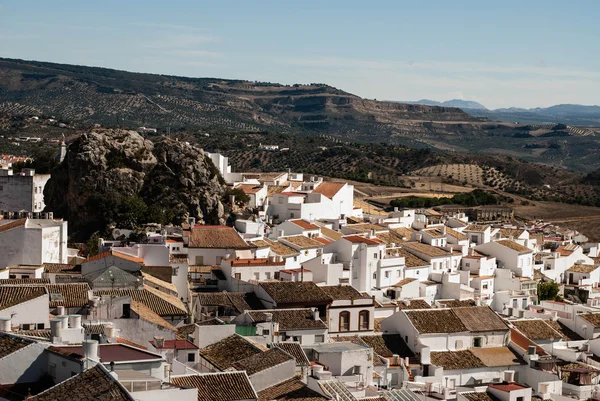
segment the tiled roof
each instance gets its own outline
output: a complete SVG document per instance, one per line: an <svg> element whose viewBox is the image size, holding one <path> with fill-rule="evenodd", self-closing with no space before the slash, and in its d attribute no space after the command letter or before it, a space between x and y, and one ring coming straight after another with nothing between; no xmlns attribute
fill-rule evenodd
<svg viewBox="0 0 600 401"><path fill-rule="evenodd" d="M533 251L532 250L511 240L500 240L496 242L503 246L508 248L514 250L519 253L530 253Z"/></svg>
<svg viewBox="0 0 600 401"><path fill-rule="evenodd" d="M135 347L128 346L122 343L112 343L110 344L100 344L98 348L98 354L101 363L118 362L123 362L147 360L151 360L155 361L163 358L160 355ZM80 360L85 359L82 345L70 346L64 346L52 346L48 348L48 350Z"/></svg>
<svg viewBox="0 0 600 401"><path fill-rule="evenodd" d="M471 224L466 227L463 232L465 231L472 232L483 232L487 230L487 229L491 227L488 225L483 225Z"/></svg>
<svg viewBox="0 0 600 401"><path fill-rule="evenodd" d="M13 221L9 222L5 224L0 224L0 233L3 232L19 227L24 226L27 221L27 219L23 218L24 219L20 219Z"/></svg>
<svg viewBox="0 0 600 401"><path fill-rule="evenodd" d="M218 373L208 373L197 375L191 375L175 377L171 377L171 383L177 386L188 388L198 388L198 401L228 401L253 400L258 397L246 373L244 372L220 372Z"/></svg>
<svg viewBox="0 0 600 401"><path fill-rule="evenodd" d="M317 304L330 303L334 300L313 282L263 282L259 284L273 300L278 304L299 304L312 303Z"/></svg>
<svg viewBox="0 0 600 401"><path fill-rule="evenodd" d="M545 322L556 331L560 333L562 336L563 341L579 341L584 339L582 337L559 321L551 320L546 320Z"/></svg>
<svg viewBox="0 0 600 401"><path fill-rule="evenodd" d="M511 238L516 239L520 237L525 231L526 230L520 229L500 229L498 233L501 239L502 238L509 239Z"/></svg>
<svg viewBox="0 0 600 401"><path fill-rule="evenodd" d="M111 256L117 257L121 259L127 260L135 263L142 264L144 263L144 259L140 258L120 252L112 250L98 254L87 258L83 263L86 263L102 259Z"/></svg>
<svg viewBox="0 0 600 401"><path fill-rule="evenodd" d="M431 309L429 310L412 310L404 311L411 322L421 334L432 333L445 333L466 332L468 330L452 310L446 309Z"/></svg>
<svg viewBox="0 0 600 401"><path fill-rule="evenodd" d="M439 304L445 307L451 308L466 307L472 307L476 306L476 302L471 299L467 299L469 300L444 300L438 301Z"/></svg>
<svg viewBox="0 0 600 401"><path fill-rule="evenodd" d="M138 348L144 350L148 350L148 347L142 345L126 339L121 337L116 337L116 343L123 344Z"/></svg>
<svg viewBox="0 0 600 401"><path fill-rule="evenodd" d="M142 272L142 276L145 282L152 286L153 285L165 288L176 293L177 293L177 289L175 285L173 283L162 280L151 275L146 273Z"/></svg>
<svg viewBox="0 0 600 401"><path fill-rule="evenodd" d="M14 331L14 333L20 336L32 337L37 338L43 339L47 339L49 340L51 336L51 330L49 329L40 329L38 330L18 330Z"/></svg>
<svg viewBox="0 0 600 401"><path fill-rule="evenodd" d="M342 237L342 238L350 242L355 243L363 243L367 245L380 245L385 243L381 240L376 237L370 238L360 235L349 235Z"/></svg>
<svg viewBox="0 0 600 401"><path fill-rule="evenodd" d="M398 245L406 241L403 237L395 232L390 230L386 232L376 233L377 238L385 243L389 246L392 244L394 244Z"/></svg>
<svg viewBox="0 0 600 401"><path fill-rule="evenodd" d="M512 328L510 330L511 335L510 336L510 342L512 346L516 346L520 348L524 351L528 351L529 346L534 346L538 355L543 356L548 356L549 354L541 347L537 345L531 340L517 330Z"/></svg>
<svg viewBox="0 0 600 401"><path fill-rule="evenodd" d="M468 236L461 232L448 227L446 227L446 234L457 239L458 240L467 240L468 238Z"/></svg>
<svg viewBox="0 0 600 401"><path fill-rule="evenodd" d="M488 348L471 348L470 351L488 367L494 367L507 366L520 365L524 363L521 357L516 354L508 347L490 347Z"/></svg>
<svg viewBox="0 0 600 401"><path fill-rule="evenodd" d="M430 263L409 252L404 249L397 249L393 251L397 251L399 257L404 257L405 259L405 266L409 268L429 266L431 264Z"/></svg>
<svg viewBox="0 0 600 401"><path fill-rule="evenodd" d="M271 313L273 321L279 323L279 331L310 329L323 329L328 327L321 319L315 321L313 311L310 309L267 309L269 310L255 311L249 311L248 313L252 320L257 323L266 321L266 313Z"/></svg>
<svg viewBox="0 0 600 401"><path fill-rule="evenodd" d="M307 357L306 354L300 344L296 342L287 341L285 342L276 343L275 346L283 350L294 357L296 361L296 366L310 366L310 362Z"/></svg>
<svg viewBox="0 0 600 401"><path fill-rule="evenodd" d="M46 292L44 287L35 287L27 286L29 287L13 286L2 286L0 289L0 310L3 310L33 299L43 296Z"/></svg>
<svg viewBox="0 0 600 401"><path fill-rule="evenodd" d="M298 378L293 378L276 385L265 389L258 393L258 401L324 401L332 399L325 396L311 389Z"/></svg>
<svg viewBox="0 0 600 401"><path fill-rule="evenodd" d="M403 286L412 282L416 281L416 279L414 278L405 278L396 283L397 284L392 285L392 287L403 287Z"/></svg>
<svg viewBox="0 0 600 401"><path fill-rule="evenodd" d="M584 264L575 264L568 269L566 270L569 272L586 273L590 273L594 271L600 267L600 266Z"/></svg>
<svg viewBox="0 0 600 401"><path fill-rule="evenodd" d="M375 335L369 335L361 336L360 339L367 345L372 348L375 353L386 358L391 358L394 354L398 355L402 358L415 356L414 354L405 342L400 334L379 334Z"/></svg>
<svg viewBox="0 0 600 401"><path fill-rule="evenodd" d="M235 362L231 365L238 370L245 370L249 376L253 375L267 369L273 368L279 365L294 359L291 355L279 348L275 347L264 352L256 354Z"/></svg>
<svg viewBox="0 0 600 401"><path fill-rule="evenodd" d="M175 327L164 319L143 303L138 301L132 300L131 302L130 309L136 313L139 317L141 319L172 331L176 331Z"/></svg>
<svg viewBox="0 0 600 401"><path fill-rule="evenodd" d="M70 283L66 284L54 284L45 286L50 296L50 307L64 306L68 308L75 307L83 307L89 304L89 285L86 283ZM60 296L56 296L53 294L60 294Z"/></svg>
<svg viewBox="0 0 600 401"><path fill-rule="evenodd" d="M13 353L34 343L33 341L4 333L0 333L0 358L3 358Z"/></svg>
<svg viewBox="0 0 600 401"><path fill-rule="evenodd" d="M133 401L134 399L110 374L101 364L97 365L79 374L68 379L45 391L35 396L28 398L28 400L35 401L75 400Z"/></svg>
<svg viewBox="0 0 600 401"><path fill-rule="evenodd" d="M394 232L395 233L401 237L407 239L405 240L409 240L414 232L416 232L417 231L409 227L401 227L399 228L390 229L390 232Z"/></svg>
<svg viewBox="0 0 600 401"><path fill-rule="evenodd" d="M291 236L279 237L279 240L289 243L301 249L307 249L323 247L323 244L320 242L302 235L293 235Z"/></svg>
<svg viewBox="0 0 600 401"><path fill-rule="evenodd" d="M430 357L431 364L442 367L446 370L451 370L470 369L487 367L484 363L472 353L467 350L461 351L453 351L431 352Z"/></svg>
<svg viewBox="0 0 600 401"><path fill-rule="evenodd" d="M232 367L233 363L249 357L256 354L262 353L261 349L241 336L234 334L208 346L200 350L200 356L202 357L213 365L218 369L225 370Z"/></svg>
<svg viewBox="0 0 600 401"><path fill-rule="evenodd" d="M508 392L516 390L521 390L527 388L526 386L518 384L519 383L490 383L488 386L489 388L496 389L501 391Z"/></svg>
<svg viewBox="0 0 600 401"><path fill-rule="evenodd" d="M43 263L45 273L81 273L81 265L62 264L52 263Z"/></svg>
<svg viewBox="0 0 600 401"><path fill-rule="evenodd" d="M316 225L305 220L299 219L295 219L291 220L288 220L289 222L298 226L304 229L308 229L312 230L319 229L319 226Z"/></svg>
<svg viewBox="0 0 600 401"><path fill-rule="evenodd" d="M335 241L340 239L343 235L342 233L333 230L325 227L321 227L321 235L322 235Z"/></svg>
<svg viewBox="0 0 600 401"><path fill-rule="evenodd" d="M231 264L231 266L237 267L252 266L281 266L285 265L285 261L272 261L268 258L244 258L246 259L241 259L227 260L225 261Z"/></svg>
<svg viewBox="0 0 600 401"><path fill-rule="evenodd" d="M577 315L581 318L587 321L592 324L595 328L599 328L600 326L600 313L585 313L587 314L583 314Z"/></svg>
<svg viewBox="0 0 600 401"><path fill-rule="evenodd" d="M468 331L474 332L495 331L501 331L508 330L508 327L502 318L488 306L481 306L477 307L469 307L453 308L452 310Z"/></svg>
<svg viewBox="0 0 600 401"><path fill-rule="evenodd" d="M83 323L82 325L84 328L86 334L104 334L105 330L105 328L109 325L100 323L96 324L90 323Z"/></svg>
<svg viewBox="0 0 600 401"><path fill-rule="evenodd" d="M526 320L515 320L511 322L515 327L527 337L532 340L548 340L561 339L562 335L556 331L546 323L546 321L539 319L528 319Z"/></svg>
<svg viewBox="0 0 600 401"><path fill-rule="evenodd" d="M423 229L422 232L424 232L428 234L432 237L437 238L441 238L445 237L445 235L440 229L436 228L432 228L428 229Z"/></svg>
<svg viewBox="0 0 600 401"><path fill-rule="evenodd" d="M188 314L185 306L182 301L175 297L164 293L148 286L144 286L144 288L138 289L99 290L94 292L94 295L101 296L116 296L114 297L126 296L131 297L133 301L137 301L142 303L148 307L157 314L161 316L169 316L173 315L178 316L187 316Z"/></svg>
<svg viewBox="0 0 600 401"><path fill-rule="evenodd" d="M328 198L332 199L346 184L346 183L323 182L312 191L312 193L318 193L323 195Z"/></svg>
<svg viewBox="0 0 600 401"><path fill-rule="evenodd" d="M189 324L187 325L181 326L177 328L177 333L176 338L179 339L188 339L188 336L193 335L195 332L195 324ZM202 325L203 321L200 321L196 323ZM208 321L215 320L216 318L214 319L206 320Z"/></svg>
<svg viewBox="0 0 600 401"><path fill-rule="evenodd" d="M323 244L324 245L328 245L333 242L332 241L326 238L322 237L314 237L315 240Z"/></svg>
<svg viewBox="0 0 600 401"><path fill-rule="evenodd" d="M450 252L449 252L441 248L435 247L428 244L417 242L405 242L402 246L408 250L424 254L431 257L450 256Z"/></svg>
<svg viewBox="0 0 600 401"><path fill-rule="evenodd" d="M148 275L154 278L170 283L172 282L173 270L173 266L142 266L141 271L143 274ZM187 264L187 260L183 263Z"/></svg>
<svg viewBox="0 0 600 401"><path fill-rule="evenodd" d="M406 310L427 309L431 309L431 307L425 300L419 299L414 299L412 300L403 300L398 302L397 305L399 310Z"/></svg>
<svg viewBox="0 0 600 401"><path fill-rule="evenodd" d="M239 313L241 313L246 310L253 310L252 306L248 302L248 295L244 293L228 292L212 292L208 293L202 293L194 294L197 298L198 305L209 306L225 306L233 308Z"/></svg>
<svg viewBox="0 0 600 401"><path fill-rule="evenodd" d="M278 241L273 241L266 239L263 240L268 243L270 247L270 252L276 255L285 257L288 256L292 256L299 255L299 252L289 246Z"/></svg>
<svg viewBox="0 0 600 401"><path fill-rule="evenodd" d="M188 258L187 254L171 254L170 257L170 263L184 263L184 264L188 263Z"/></svg>
<svg viewBox="0 0 600 401"><path fill-rule="evenodd" d="M189 248L206 248L229 249L246 249L250 246L242 239L234 228L226 226L204 226L198 225L192 229L189 240Z"/></svg>
<svg viewBox="0 0 600 401"><path fill-rule="evenodd" d="M18 285L39 284L50 284L50 279L44 278L31 278L27 279L0 279L0 285Z"/></svg>
<svg viewBox="0 0 600 401"><path fill-rule="evenodd" d="M246 194L255 194L259 192L260 190L264 188L263 185L247 184L240 184L235 187L236 189L240 189Z"/></svg>
<svg viewBox="0 0 600 401"><path fill-rule="evenodd" d="M322 286L320 287L328 296L334 300L344 300L365 299L369 299L371 298L368 294L362 293L358 291L353 287L349 285L336 285L332 286Z"/></svg>
<svg viewBox="0 0 600 401"><path fill-rule="evenodd" d="M460 395L464 397L467 401L495 401L487 394L488 393L484 391L482 392L461 392Z"/></svg>
<svg viewBox="0 0 600 401"><path fill-rule="evenodd" d="M380 231L385 231L386 233L389 229L385 226L380 225L371 223L357 223L353 224L347 224L345 227L359 232L366 233L373 231L376 233Z"/></svg>
<svg viewBox="0 0 600 401"><path fill-rule="evenodd" d="M158 347L155 342L155 340L149 341L153 346L158 349L165 349L186 350L193 350L199 348L188 340L169 340L165 339L162 347Z"/></svg>

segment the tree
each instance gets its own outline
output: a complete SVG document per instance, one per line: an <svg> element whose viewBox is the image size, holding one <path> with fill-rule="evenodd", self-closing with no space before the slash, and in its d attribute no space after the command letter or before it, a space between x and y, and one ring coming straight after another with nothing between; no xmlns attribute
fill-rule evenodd
<svg viewBox="0 0 600 401"><path fill-rule="evenodd" d="M559 291L559 287L557 283L553 282L544 283L543 281L538 284L538 296L539 300L554 300L557 298Z"/></svg>

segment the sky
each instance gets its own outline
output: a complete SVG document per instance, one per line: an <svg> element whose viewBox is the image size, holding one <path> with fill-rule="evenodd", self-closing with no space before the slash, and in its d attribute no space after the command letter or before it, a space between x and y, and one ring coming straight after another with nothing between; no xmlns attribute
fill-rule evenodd
<svg viewBox="0 0 600 401"><path fill-rule="evenodd" d="M366 98L382 100L455 99L475 100L489 108L512 107L545 107L561 103L600 104L600 1L526 0L513 1L469 0L315 1L149 0L103 1L0 0L0 57L106 67L131 71L197 77L215 77L284 83L325 83Z"/></svg>

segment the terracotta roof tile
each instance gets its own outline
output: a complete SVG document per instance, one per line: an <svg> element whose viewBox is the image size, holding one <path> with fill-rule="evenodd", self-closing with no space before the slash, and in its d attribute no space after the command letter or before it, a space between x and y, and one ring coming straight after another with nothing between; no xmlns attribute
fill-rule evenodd
<svg viewBox="0 0 600 401"><path fill-rule="evenodd" d="M471 299L467 299L469 300L443 300L437 301L438 303L444 307L450 308L465 307L474 307L476 306L476 302Z"/></svg>
<svg viewBox="0 0 600 401"><path fill-rule="evenodd" d="M526 352L527 352L530 345L536 347L536 351L538 355L543 356L549 356L549 354L541 347L536 344L524 335L515 329L511 328L510 331L511 334L510 339L511 344L520 348Z"/></svg>
<svg viewBox="0 0 600 401"><path fill-rule="evenodd" d="M0 279L0 285L19 285L40 284L50 284L50 280L46 278L40 278L18 279L12 279L8 278L10 279Z"/></svg>
<svg viewBox="0 0 600 401"><path fill-rule="evenodd" d="M391 286L394 287L402 287L417 280L418 279L412 278L405 278Z"/></svg>
<svg viewBox="0 0 600 401"><path fill-rule="evenodd" d="M312 230L319 229L319 226L316 225L307 221L300 219L295 219L291 220L288 220L289 222L294 224L304 229L308 229Z"/></svg>
<svg viewBox="0 0 600 401"><path fill-rule="evenodd" d="M126 339L121 337L116 337L116 343L123 344L138 348L144 350L148 350L148 347L142 345Z"/></svg>
<svg viewBox="0 0 600 401"><path fill-rule="evenodd" d="M600 266L584 264L575 264L568 269L566 270L569 272L586 273L590 273L594 271L600 267Z"/></svg>
<svg viewBox="0 0 600 401"><path fill-rule="evenodd" d="M587 313L578 315L581 318L587 321L592 324L595 328L599 328L600 326L600 313Z"/></svg>
<svg viewBox="0 0 600 401"><path fill-rule="evenodd" d="M263 185L247 184L240 184L235 187L237 189L241 189L244 193L249 195L251 194L255 194L257 193L264 188Z"/></svg>
<svg viewBox="0 0 600 401"><path fill-rule="evenodd" d="M142 272L141 273L145 283L151 286L156 286L164 288L169 290L177 294L177 289L175 285L173 283L162 280L150 274Z"/></svg>
<svg viewBox="0 0 600 401"><path fill-rule="evenodd" d="M200 350L200 356L220 370L225 370L232 367L233 363L249 357L256 354L262 353L261 349L241 336L234 334L204 348Z"/></svg>
<svg viewBox="0 0 600 401"><path fill-rule="evenodd" d="M446 227L446 233L447 235L455 238L458 240L467 240L468 238L468 236L461 232L448 227Z"/></svg>
<svg viewBox="0 0 600 401"><path fill-rule="evenodd" d="M287 246L295 246L301 249L305 249L318 248L323 247L323 244L320 242L302 235L293 235L291 236L279 237L279 241L286 243L292 244Z"/></svg>
<svg viewBox="0 0 600 401"><path fill-rule="evenodd" d="M267 321L266 314L270 313L273 321L278 323L280 331L311 329L326 329L328 325L320 319L315 321L313 311L310 309L267 309L269 310L255 311L249 311L248 314L256 324L258 323Z"/></svg>
<svg viewBox="0 0 600 401"><path fill-rule="evenodd" d="M469 351L473 354L488 367L492 367L511 366L524 364L524 362L520 356L515 353L508 347L491 347L487 348L471 348Z"/></svg>
<svg viewBox="0 0 600 401"><path fill-rule="evenodd" d="M391 358L394 354L398 355L402 358L409 357L413 357L414 353L409 348L400 334L377 334L375 335L369 335L361 336L360 339L367 345L372 348L375 353L386 358Z"/></svg>
<svg viewBox="0 0 600 401"><path fill-rule="evenodd" d="M521 254L526 253L530 253L533 251L532 250L511 240L500 240L496 242L503 246L516 251Z"/></svg>
<svg viewBox="0 0 600 401"><path fill-rule="evenodd" d="M194 350L199 348L189 341L184 339L182 340L173 340L165 339L162 347L158 347L155 340L149 341L153 346L158 349L165 349L186 350Z"/></svg>
<svg viewBox="0 0 600 401"><path fill-rule="evenodd" d="M367 245L379 245L384 244L384 242L376 237L372 238L368 238L364 236L358 235L349 235L342 237L342 238L350 242L355 243L363 243Z"/></svg>
<svg viewBox="0 0 600 401"><path fill-rule="evenodd" d="M130 305L131 310L135 312L139 317L141 319L172 331L178 330L173 326L147 306L141 302L132 300Z"/></svg>
<svg viewBox="0 0 600 401"><path fill-rule="evenodd" d="M268 243L270 247L270 252L276 255L284 257L299 255L299 251L296 250L285 244L278 241L273 241L266 239L263 240Z"/></svg>
<svg viewBox="0 0 600 401"><path fill-rule="evenodd" d="M334 286L321 286L320 288L330 297L334 300L344 300L367 299L372 299L369 295L358 291L353 287L349 285L338 285Z"/></svg>
<svg viewBox="0 0 600 401"><path fill-rule="evenodd" d="M28 398L32 401L79 400L102 400L107 401L111 400L118 401L133 401L134 399L108 372L101 364L99 364L87 370L62 382L51 388L35 396Z"/></svg>
<svg viewBox="0 0 600 401"><path fill-rule="evenodd" d="M330 239L335 241L340 239L343 235L342 233L333 230L326 227L321 227L321 235L322 235Z"/></svg>
<svg viewBox="0 0 600 401"><path fill-rule="evenodd" d="M480 368L486 367L486 365L477 357L472 353L467 350L461 351L453 351L431 352L430 355L431 364L442 367L446 370L456 370Z"/></svg>
<svg viewBox="0 0 600 401"><path fill-rule="evenodd" d="M310 363L301 345L297 342L286 341L286 342L275 343L275 346L283 350L294 357L296 361L296 366L310 366Z"/></svg>
<svg viewBox="0 0 600 401"><path fill-rule="evenodd" d="M474 332L497 331L504 331L509 329L503 319L499 317L497 313L487 306L481 306L477 307L469 307L453 308L452 311L467 329L469 331Z"/></svg>
<svg viewBox="0 0 600 401"><path fill-rule="evenodd" d="M546 320L545 322L556 331L562 335L563 341L579 341L584 339L581 336L566 326L562 323L558 321L550 320Z"/></svg>
<svg viewBox="0 0 600 401"><path fill-rule="evenodd" d="M483 232L487 230L487 229L491 227L488 225L483 225L471 224L466 227L463 232L467 231L468 232Z"/></svg>
<svg viewBox="0 0 600 401"><path fill-rule="evenodd" d="M460 395L464 397L467 401L495 401L484 391L480 392L461 392Z"/></svg>
<svg viewBox="0 0 600 401"><path fill-rule="evenodd" d="M294 359L291 355L279 348L275 347L259 354L256 354L235 362L231 365L236 369L246 371L249 376L253 375L267 369L273 368L279 365Z"/></svg>
<svg viewBox="0 0 600 401"><path fill-rule="evenodd" d="M512 326L513 325L521 332L527 337L532 340L553 340L562 338L562 334L559 333L546 323L546 321L539 319L528 319L526 320L517 320L511 321Z"/></svg>
<svg viewBox="0 0 600 401"><path fill-rule="evenodd" d="M94 291L94 295L101 296L113 296L117 297L122 296L126 296L131 297L133 301L137 301L142 303L148 307L153 311L160 316L187 316L188 314L185 306L182 301L175 297L171 296L147 286L142 287L144 288L138 289L98 290Z"/></svg>
<svg viewBox="0 0 600 401"><path fill-rule="evenodd" d="M45 273L81 273L81 265L62 264L50 263L43 264Z"/></svg>
<svg viewBox="0 0 600 401"><path fill-rule="evenodd" d="M180 376L171 378L171 383L177 386L188 388L198 388L198 401L227 401L250 400L256 399L257 395L246 373L244 372L220 372L218 373L210 373L195 375Z"/></svg>
<svg viewBox="0 0 600 401"><path fill-rule="evenodd" d="M34 343L33 341L4 333L0 333L0 358L3 358L13 353Z"/></svg>
<svg viewBox="0 0 600 401"><path fill-rule="evenodd" d="M324 182L323 182L318 186L311 192L321 194L326 197L332 199L347 183Z"/></svg>
<svg viewBox="0 0 600 401"><path fill-rule="evenodd" d="M305 304L309 303L316 304L310 306L316 306L317 304L330 303L334 300L313 282L263 282L258 284L278 305L297 304Z"/></svg>
<svg viewBox="0 0 600 401"><path fill-rule="evenodd" d="M431 309L429 310L412 310L404 311L413 325L421 334L432 333L445 333L466 332L468 330L452 310L446 309Z"/></svg>
<svg viewBox="0 0 600 401"><path fill-rule="evenodd" d="M311 389L300 380L296 378L293 378L276 385L265 389L258 393L258 401L324 401L331 399Z"/></svg>
<svg viewBox="0 0 600 401"><path fill-rule="evenodd" d="M402 247L406 249L410 252L411 251L421 253L430 257L451 256L450 252L447 251L441 248L435 247L428 244L417 242L407 242L402 244Z"/></svg>
<svg viewBox="0 0 600 401"><path fill-rule="evenodd" d="M398 309L401 310L406 310L427 309L431 309L431 307L425 300L419 299L414 299L412 300L403 300L397 303Z"/></svg>
<svg viewBox="0 0 600 401"><path fill-rule="evenodd" d="M6 286L2 286L0 289L0 311L42 296L47 293L44 287L36 287Z"/></svg>
<svg viewBox="0 0 600 401"><path fill-rule="evenodd" d="M430 263L407 251L408 250L402 249L401 248L396 250L399 257L404 257L405 259L405 266L409 268L430 266Z"/></svg>
<svg viewBox="0 0 600 401"><path fill-rule="evenodd" d="M206 248L229 249L246 249L250 246L242 239L234 228L226 226L196 226L191 231L189 242L189 248Z"/></svg>
<svg viewBox="0 0 600 401"><path fill-rule="evenodd" d="M23 218L24 219L20 219L3 224L0 224L0 232L3 232L8 231L12 229L24 226L27 221L27 219Z"/></svg>

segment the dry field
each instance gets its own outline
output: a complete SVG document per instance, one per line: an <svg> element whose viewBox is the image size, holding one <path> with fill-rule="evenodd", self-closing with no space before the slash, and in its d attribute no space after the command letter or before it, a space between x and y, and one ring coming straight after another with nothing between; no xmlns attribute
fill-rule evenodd
<svg viewBox="0 0 600 401"><path fill-rule="evenodd" d="M490 167L481 167L477 165L469 164L445 164L441 165L432 166L413 171L412 174L416 176L422 176L446 178L463 185L470 185L474 187L491 187L499 190L503 190L510 186L517 188L520 186L520 183L512 178L507 176L502 172Z"/></svg>

